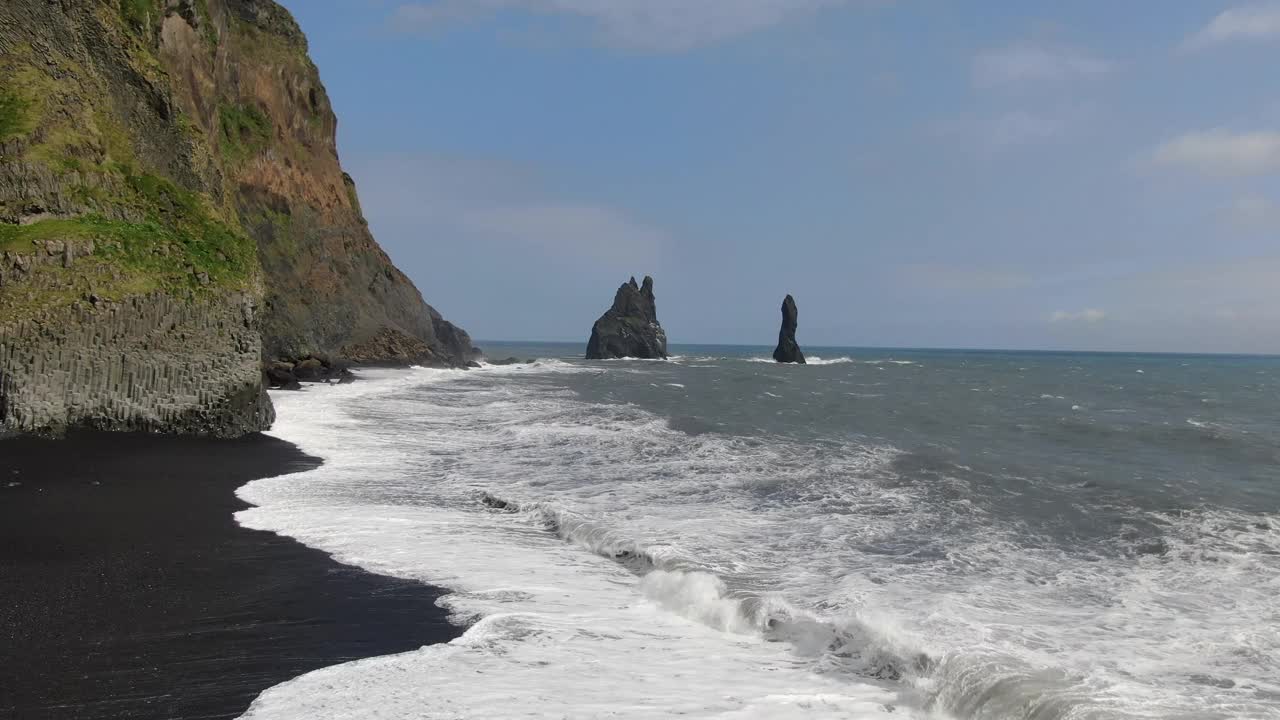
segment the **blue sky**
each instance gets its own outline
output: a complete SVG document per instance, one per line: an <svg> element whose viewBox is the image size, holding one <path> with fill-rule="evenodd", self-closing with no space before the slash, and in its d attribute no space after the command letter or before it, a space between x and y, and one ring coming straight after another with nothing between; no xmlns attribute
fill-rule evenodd
<svg viewBox="0 0 1280 720"><path fill-rule="evenodd" d="M285 0L305 30L340 120L339 147L378 240L437 308L481 339L581 340L628 276L654 275L662 324L674 342L773 343L784 293L798 299L801 345L979 347L1280 353L1280 37L1280 3L1079 0L1075 2L903 0Z"/></svg>

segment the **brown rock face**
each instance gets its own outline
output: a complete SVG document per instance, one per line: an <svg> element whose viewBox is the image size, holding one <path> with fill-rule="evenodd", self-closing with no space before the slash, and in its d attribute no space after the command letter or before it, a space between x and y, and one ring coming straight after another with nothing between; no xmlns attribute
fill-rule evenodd
<svg viewBox="0 0 1280 720"><path fill-rule="evenodd" d="M411 281L395 267L370 234L360 208L354 182L341 168L336 149L336 119L316 69L307 56L307 41L288 12L270 0L208 0L209 22L220 36L217 53L201 52L207 28L190 23L186 13L169 13L162 22L159 53L173 75L187 80L175 85L175 101L223 145L228 187L241 223L256 242L267 282L263 324L264 352L268 358L343 357L345 347L360 348L362 361L414 361L460 366L470 360L470 339L463 334L439 333L443 317L426 303ZM429 352L380 356L373 349L387 346L374 340L391 333L419 341Z"/></svg>
<svg viewBox="0 0 1280 720"><path fill-rule="evenodd" d="M105 2L6 0L0 3L0 429L53 429L81 425L232 435L263 428L272 417L262 388L262 361L319 359L328 368L341 368L347 360L464 366L471 358L471 338L430 307L369 234L351 178L343 172L335 148L336 119L299 27L287 11L271 0L134 0ZM33 359L57 357L57 388L45 377L34 393ZM235 362L188 362L182 356L184 346L206 358L235 357ZM93 338L93 352L77 354L69 344L81 337ZM101 373L112 373L106 386L80 387ZM95 331L105 316L100 308L111 308L112 325ZM184 398L178 406L167 405L162 392ZM219 325L201 329L202 318L217 318ZM227 318L244 317L233 333Z"/></svg>

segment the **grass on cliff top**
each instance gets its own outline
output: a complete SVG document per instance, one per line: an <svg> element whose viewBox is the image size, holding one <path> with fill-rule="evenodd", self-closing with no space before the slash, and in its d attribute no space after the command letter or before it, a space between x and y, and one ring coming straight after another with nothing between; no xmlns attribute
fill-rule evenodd
<svg viewBox="0 0 1280 720"><path fill-rule="evenodd" d="M245 234L223 222L208 211L202 198L177 186L166 179L144 174L128 177L130 187L149 210L143 222L126 222L93 215L67 219L50 219L27 225L0 225L0 251L31 251L47 240L95 240L95 258L111 263L123 272L119 285L133 291L198 289L203 286L198 274L208 274L209 285L222 288L239 288L247 286L255 275L257 266L256 243ZM110 294L110 288L102 288L100 294Z"/></svg>
<svg viewBox="0 0 1280 720"><path fill-rule="evenodd" d="M29 133L33 125L30 111L32 103L29 101L6 89L0 89L0 141L6 140L12 137Z"/></svg>
<svg viewBox="0 0 1280 720"><path fill-rule="evenodd" d="M97 247L95 255L104 259L113 260L126 269L137 270L154 275L157 286L195 284L195 272L205 272L217 279L232 279L243 276L245 259L241 240L219 224L211 223L197 229L178 229L156 222L131 223L111 220L98 216L85 216L80 218L47 220L24 226L0 226L0 250L22 251L31 249L48 240L94 240Z"/></svg>

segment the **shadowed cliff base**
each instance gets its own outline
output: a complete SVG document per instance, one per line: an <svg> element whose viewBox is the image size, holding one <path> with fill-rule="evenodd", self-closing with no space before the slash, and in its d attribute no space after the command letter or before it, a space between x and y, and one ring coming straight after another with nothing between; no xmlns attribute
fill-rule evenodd
<svg viewBox="0 0 1280 720"><path fill-rule="evenodd" d="M0 718L232 718L242 713L262 690L311 670L359 658L395 653L450 640L461 633L435 604L439 591L424 585L378 576L335 562L324 553L275 534L241 528L231 514L247 506L233 492L248 480L310 469L320 463L288 443L258 434L230 441L125 434L77 433L62 442L29 438L0 440L0 598Z"/></svg>

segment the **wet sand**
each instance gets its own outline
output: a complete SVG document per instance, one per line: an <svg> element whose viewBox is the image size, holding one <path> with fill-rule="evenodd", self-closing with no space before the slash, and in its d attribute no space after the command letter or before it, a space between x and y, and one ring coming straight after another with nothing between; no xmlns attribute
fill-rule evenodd
<svg viewBox="0 0 1280 720"><path fill-rule="evenodd" d="M359 658L401 652L452 639L461 632L434 603L441 591L423 585L379 576L335 562L325 554L274 534L240 528L231 515L246 506L233 491L252 479L306 470L320 463L286 442L260 435L233 441L87 433L56 441L23 438L0 441L0 718L232 718L242 713L262 690L313 669Z"/></svg>

